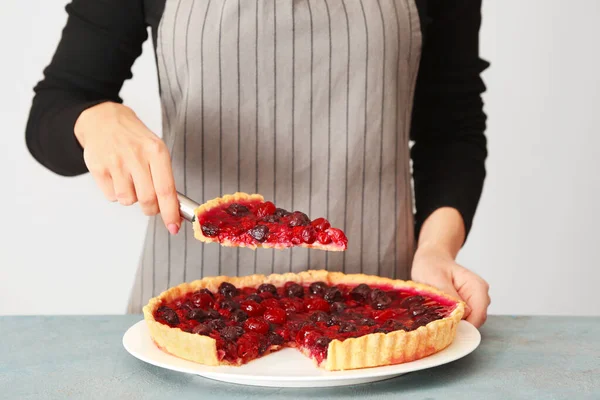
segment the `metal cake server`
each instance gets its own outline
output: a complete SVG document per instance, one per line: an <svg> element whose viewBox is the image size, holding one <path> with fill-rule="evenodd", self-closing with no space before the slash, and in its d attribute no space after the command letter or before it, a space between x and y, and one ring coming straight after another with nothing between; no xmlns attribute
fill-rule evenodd
<svg viewBox="0 0 600 400"><path fill-rule="evenodd" d="M181 193L177 192L179 203L179 207L181 216L186 220L190 222L194 222L196 217L194 211L200 204L192 200Z"/></svg>

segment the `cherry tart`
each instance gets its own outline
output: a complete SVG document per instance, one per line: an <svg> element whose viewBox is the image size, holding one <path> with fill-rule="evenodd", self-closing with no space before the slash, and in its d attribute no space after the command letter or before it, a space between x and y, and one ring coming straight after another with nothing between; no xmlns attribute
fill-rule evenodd
<svg viewBox="0 0 600 400"><path fill-rule="evenodd" d="M405 363L431 355L447 347L454 339L457 327L464 313L464 303L446 295L434 288L409 281L394 280L361 274L349 275L333 272L311 270L295 274L254 275L243 277L211 277L174 287L151 299L143 311L152 339L160 349L178 357L206 365L241 365L285 347L294 347L313 360L317 366L327 370L345 370Z"/></svg>
<svg viewBox="0 0 600 400"><path fill-rule="evenodd" d="M258 247L283 249L298 246L333 251L346 251L348 241L343 231L334 227L324 218L310 219L305 213L298 211L291 212L281 208L277 208L272 202L264 200L263 196L255 194L238 193L217 198L199 206L195 211L196 218L193 225L196 238L203 242L217 242L224 246L235 247L248 247L254 249Z"/></svg>

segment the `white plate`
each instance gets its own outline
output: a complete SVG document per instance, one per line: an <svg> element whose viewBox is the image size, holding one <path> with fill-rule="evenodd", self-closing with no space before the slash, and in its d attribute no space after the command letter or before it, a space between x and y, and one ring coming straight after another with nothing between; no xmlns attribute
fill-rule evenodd
<svg viewBox="0 0 600 400"><path fill-rule="evenodd" d="M128 329L123 338L123 344L126 350L136 358L156 366L176 371L193 374L216 380L244 385L278 387L322 387L341 386L372 382L388 379L410 372L434 367L454 361L467 355L477 348L481 340L480 332L472 325L462 320L458 326L456 338L450 346L442 351L431 356L412 362L389 366L343 371L327 371L317 368L312 361L295 349L287 348L258 359L240 367L220 366L208 366L181 359L161 351L151 339L146 323L142 320Z"/></svg>

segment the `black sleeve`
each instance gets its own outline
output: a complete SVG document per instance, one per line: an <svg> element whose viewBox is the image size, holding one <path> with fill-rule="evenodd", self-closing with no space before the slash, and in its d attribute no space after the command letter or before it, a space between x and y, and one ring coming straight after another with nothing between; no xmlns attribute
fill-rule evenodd
<svg viewBox="0 0 600 400"><path fill-rule="evenodd" d="M26 129L26 141L28 149L35 159L52 171L63 176L75 176L87 172L83 157L83 150L74 136L74 125L81 112L92 106L106 101L121 102L119 92L125 80L132 77L131 66L141 53L142 44L148 38L144 20L142 0L74 0L66 7L68 19L59 44L50 64L44 71L44 77L34 89L35 93Z"/></svg>
<svg viewBox="0 0 600 400"><path fill-rule="evenodd" d="M481 0L432 0L427 3L426 9L420 10L422 23L427 25L415 93L411 137L414 143L411 149L416 209L415 221L417 238L421 227L426 218L437 209L445 206L457 209L463 217L466 231L468 235L481 194L486 173L487 143L485 135L486 121L481 94L486 90L480 74L490 65L479 57L479 30L481 22Z"/></svg>

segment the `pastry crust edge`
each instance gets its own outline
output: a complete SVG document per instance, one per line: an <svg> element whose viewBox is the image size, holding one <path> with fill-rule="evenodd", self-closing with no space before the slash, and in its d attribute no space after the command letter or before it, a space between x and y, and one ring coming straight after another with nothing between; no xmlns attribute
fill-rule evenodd
<svg viewBox="0 0 600 400"><path fill-rule="evenodd" d="M254 244L236 243L229 240L225 240L220 243L218 239L205 236L202 232L199 221L198 215L223 205L241 201L257 201L264 202L264 197L259 194L249 194L242 192L237 192L233 194L229 194L210 200L193 210L196 217L193 222L194 237L198 240L205 243L217 243L226 247L245 247L254 250L258 248L273 249L286 249L291 247L275 243L258 243ZM332 243L325 245L316 242L312 244L303 243L292 247L300 247L330 251L345 251L345 248L339 246Z"/></svg>
<svg viewBox="0 0 600 400"><path fill-rule="evenodd" d="M153 313L164 301L168 302L200 289L205 288L216 292L221 282L228 282L237 287L256 287L266 282L280 287L287 282L306 284L322 281L330 285L342 284L347 285L357 285L361 283L376 285L388 285L396 289L408 288L436 295L456 302L456 307L447 317L432 322L413 331L395 331L388 333L375 333L342 341L336 339L330 342L326 359L317 366L330 371L356 369L405 363L426 357L442 350L451 344L455 337L458 324L464 315L464 302L450 296L430 286L410 281L397 280L364 274L346 274L321 270L309 270L298 273L291 273L264 275L259 274L240 277L217 276L205 278L173 287L152 298L142 310L152 339L159 348L177 357L209 366L224 365L240 365L218 359L215 339L205 336L189 333L158 322L154 318Z"/></svg>

